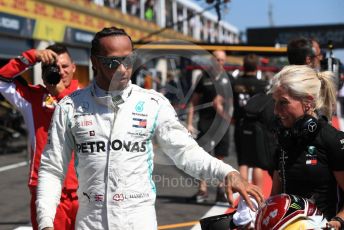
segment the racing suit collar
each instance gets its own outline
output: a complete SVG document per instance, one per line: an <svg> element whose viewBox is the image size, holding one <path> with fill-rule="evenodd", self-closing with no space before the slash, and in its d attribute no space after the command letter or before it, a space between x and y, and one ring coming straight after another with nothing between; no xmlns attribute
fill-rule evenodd
<svg viewBox="0 0 344 230"><path fill-rule="evenodd" d="M102 89L97 85L95 81L93 81L91 88L91 93L95 100L99 103L106 106L114 109L116 108L126 101L129 97L132 91L132 85L131 81L130 81L125 89L120 91L106 91Z"/></svg>
<svg viewBox="0 0 344 230"><path fill-rule="evenodd" d="M98 86L96 82L93 83L96 95L96 96L101 97L108 96L110 95L114 97L119 95L123 97L128 97L129 92L131 91L131 87L132 85L131 81L129 81L127 87L123 90L119 90L107 91L102 89Z"/></svg>

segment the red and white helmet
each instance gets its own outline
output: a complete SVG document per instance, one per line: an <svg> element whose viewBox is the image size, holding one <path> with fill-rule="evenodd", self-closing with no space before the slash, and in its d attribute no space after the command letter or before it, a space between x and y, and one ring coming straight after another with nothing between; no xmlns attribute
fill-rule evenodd
<svg viewBox="0 0 344 230"><path fill-rule="evenodd" d="M255 230L279 230L296 229L300 230L307 229L315 229L325 228L327 221L320 212L312 201L293 195L283 194L273 196L266 200L263 206L259 209L256 220L255 225Z"/></svg>

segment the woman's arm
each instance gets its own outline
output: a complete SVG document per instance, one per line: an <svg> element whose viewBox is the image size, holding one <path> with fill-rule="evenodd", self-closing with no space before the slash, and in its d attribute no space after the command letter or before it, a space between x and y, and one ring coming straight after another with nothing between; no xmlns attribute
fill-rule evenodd
<svg viewBox="0 0 344 230"><path fill-rule="evenodd" d="M280 194L281 192L281 182L280 180L278 171L275 170L273 173L273 179L272 183L273 182L271 191L271 195L273 195Z"/></svg>
<svg viewBox="0 0 344 230"><path fill-rule="evenodd" d="M336 216L329 221L330 226L335 228L336 229L343 229L344 227L344 207L341 207L340 211L336 214ZM335 177L338 185L341 190L344 191L344 171L333 171Z"/></svg>

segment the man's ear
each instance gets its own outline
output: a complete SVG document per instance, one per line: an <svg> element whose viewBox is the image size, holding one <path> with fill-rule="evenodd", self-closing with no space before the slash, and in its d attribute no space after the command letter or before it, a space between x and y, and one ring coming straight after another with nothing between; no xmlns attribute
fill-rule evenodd
<svg viewBox="0 0 344 230"><path fill-rule="evenodd" d="M92 67L91 67L94 73L95 76L96 74L96 70L95 66L97 66L97 60L94 56L90 56L91 61L92 65Z"/></svg>
<svg viewBox="0 0 344 230"><path fill-rule="evenodd" d="M72 66L73 64L73 71L72 69L73 75L75 73L76 69L76 65L73 61Z"/></svg>
<svg viewBox="0 0 344 230"><path fill-rule="evenodd" d="M305 64L310 66L312 62L312 58L310 56L306 56L306 60L305 61L306 63Z"/></svg>
<svg viewBox="0 0 344 230"><path fill-rule="evenodd" d="M92 54L90 57L92 65L96 64L95 63L95 58Z"/></svg>

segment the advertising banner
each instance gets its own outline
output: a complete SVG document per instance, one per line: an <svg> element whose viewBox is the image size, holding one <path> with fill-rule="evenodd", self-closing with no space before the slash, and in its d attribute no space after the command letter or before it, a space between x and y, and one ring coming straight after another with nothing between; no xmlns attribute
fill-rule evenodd
<svg viewBox="0 0 344 230"><path fill-rule="evenodd" d="M66 43L77 44L81 44L90 45L95 33L90 32L77 29L70 27L66 27L65 33L64 36L64 42Z"/></svg>
<svg viewBox="0 0 344 230"><path fill-rule="evenodd" d="M335 24L331 25L307 26L284 27L264 28L251 28L247 30L247 39L249 44L254 45L267 45L272 46L276 44L286 44L292 39L298 37L306 37L313 38L317 39L320 43L322 47L328 46L327 45L331 40L335 48L344 48L344 24Z"/></svg>
<svg viewBox="0 0 344 230"><path fill-rule="evenodd" d="M20 36L23 37L27 37L31 38L33 35L33 33L36 21L33 19L25 17L18 16L6 13L0 12L0 29L1 33Z"/></svg>

